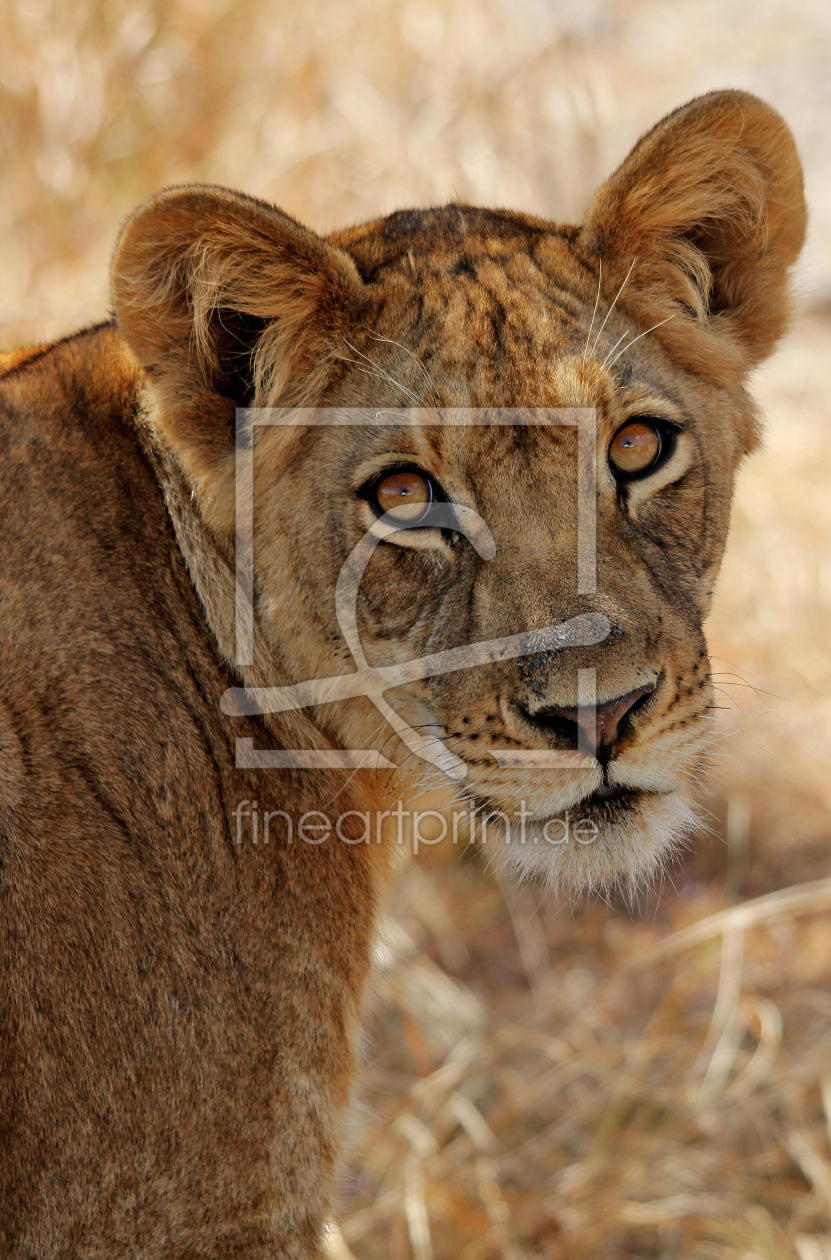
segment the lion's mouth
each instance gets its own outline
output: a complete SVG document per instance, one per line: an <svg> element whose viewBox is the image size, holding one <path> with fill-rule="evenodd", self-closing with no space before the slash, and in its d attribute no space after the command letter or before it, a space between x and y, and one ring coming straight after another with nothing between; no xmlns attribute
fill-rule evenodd
<svg viewBox="0 0 831 1260"><path fill-rule="evenodd" d="M606 805L615 802L627 803L645 795L641 790L609 784L604 784L597 788L580 802L584 806Z"/></svg>
<svg viewBox="0 0 831 1260"><path fill-rule="evenodd" d="M651 794L639 790L606 784L599 787L580 801L576 808L582 817L607 820L618 816L623 812L633 812L642 804L644 797Z"/></svg>
<svg viewBox="0 0 831 1260"><path fill-rule="evenodd" d="M573 818L584 818L608 824L618 818L623 814L634 813L648 800L663 796L668 793L610 784L603 784L569 807L569 812ZM485 815L493 808L493 803L486 798L471 793L470 802ZM533 816L535 822L546 821L551 815L545 813Z"/></svg>
<svg viewBox="0 0 831 1260"><path fill-rule="evenodd" d="M621 814L636 812L646 800L665 794L647 790L604 783L582 799L574 808L581 816L599 821L608 821L619 818Z"/></svg>

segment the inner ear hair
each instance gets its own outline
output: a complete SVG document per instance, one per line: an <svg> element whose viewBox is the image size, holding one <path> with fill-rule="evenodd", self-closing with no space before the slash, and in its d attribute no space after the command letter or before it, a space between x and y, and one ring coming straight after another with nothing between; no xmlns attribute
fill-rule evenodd
<svg viewBox="0 0 831 1260"><path fill-rule="evenodd" d="M580 244L602 264L604 279L617 284L635 259L632 276L620 301L624 307L636 306L645 326L668 320L658 335L699 366L704 355L711 371L716 349L722 370L742 374L768 355L786 327L789 314L789 272L803 244L806 224L802 171L793 136L777 111L748 93L726 90L697 98L669 115L641 138L624 162L599 190L590 206Z"/></svg>
<svg viewBox="0 0 831 1260"><path fill-rule="evenodd" d="M210 339L213 345L211 376L211 382L218 395L230 399L237 407L251 407L255 405L257 390L254 361L257 348L270 321L264 318L229 308L215 310L209 318L213 326L210 333Z"/></svg>
<svg viewBox="0 0 831 1260"><path fill-rule="evenodd" d="M271 205L221 188L193 186L165 191L138 209L125 224L116 248L110 279L117 326L147 375L153 400L151 423L160 440L171 449L194 489L205 499L215 498L217 480L233 456L236 406L312 406L322 395L333 372L340 343L361 318L365 289L351 258Z"/></svg>

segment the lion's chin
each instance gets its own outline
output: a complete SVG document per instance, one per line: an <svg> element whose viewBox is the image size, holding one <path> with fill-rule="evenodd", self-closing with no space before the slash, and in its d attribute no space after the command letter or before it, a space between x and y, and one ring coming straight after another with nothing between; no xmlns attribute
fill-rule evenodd
<svg viewBox="0 0 831 1260"><path fill-rule="evenodd" d="M668 862L686 847L692 836L701 829L701 822L690 801L676 791L659 793L629 789L596 790L568 814L511 829L510 837L498 835L495 858L510 875L518 880L539 879L551 890L573 896L585 893L607 894L619 890L630 896L653 885Z"/></svg>

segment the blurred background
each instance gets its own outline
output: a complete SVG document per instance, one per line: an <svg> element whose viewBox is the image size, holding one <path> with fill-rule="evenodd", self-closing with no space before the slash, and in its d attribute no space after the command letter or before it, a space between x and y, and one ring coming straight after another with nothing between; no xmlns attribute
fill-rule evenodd
<svg viewBox="0 0 831 1260"><path fill-rule="evenodd" d="M379 948L379 973L355 1132L327 1245L334 1260L474 1260L655 1258L829 1260L831 1248L831 884L831 842L831 406L825 386L831 351L831 6L822 0L672 0L350 0L6 0L0 8L0 349L51 338L107 315L107 260L120 222L133 206L164 185L193 180L221 182L271 200L320 231L405 206L461 199L572 220L641 132L672 107L712 87L738 86L756 92L781 110L796 134L806 169L811 235L797 275L798 317L787 340L754 381L767 421L767 447L744 468L709 634L723 712L700 808L709 830L661 887L635 905L558 905L533 888L504 889L484 863L439 846L404 873Z"/></svg>

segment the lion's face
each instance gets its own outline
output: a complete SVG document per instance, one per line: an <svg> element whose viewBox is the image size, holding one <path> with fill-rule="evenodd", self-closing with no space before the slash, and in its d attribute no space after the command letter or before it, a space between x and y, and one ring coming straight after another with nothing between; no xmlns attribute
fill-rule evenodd
<svg viewBox="0 0 831 1260"><path fill-rule="evenodd" d="M725 538L742 418L735 397L675 370L659 344L647 338L612 367L603 362L631 325L614 312L593 344L608 307L600 308L589 339L594 299L576 294L567 311L556 305L557 286L568 260L549 255L547 272L536 268L523 226L496 247L485 231L465 233L466 272L460 282L455 251L428 252L432 234L455 210L423 216L423 248L409 218L419 263L403 284L397 259L392 263L395 299L370 321L372 333L356 336L331 406L376 408L377 423L305 430L286 456L283 434L257 434L264 447L257 491L263 517L255 546L273 634L294 679L339 674L354 667L335 616L334 588L346 559L383 511L395 514L397 494L410 526L378 543L359 585L358 626L368 664L384 666L549 626L592 611L608 618L609 630L600 642L454 670L392 688L385 697L414 730L434 734L465 763L464 778L451 780L400 743L370 703L335 704L317 715L341 745L378 748L432 788L443 782L454 801L472 800L500 843L509 819L513 864L541 874L599 885L622 873L643 874L690 821L690 791L706 742L712 693L702 624ZM590 438L596 484L595 588L580 594L578 566L578 423ZM429 501L473 510L487 526L496 549L485 559L464 533L430 525ZM521 764L535 751L577 751L582 715L584 747L593 738L596 754L565 768ZM579 714L578 671L591 671L598 713ZM544 826L567 812L583 843L563 843L561 825ZM500 361L496 371L486 349L498 336ZM368 230L390 236L396 225L388 220ZM485 409L539 408L492 415ZM286 635L287 611L299 613Z"/></svg>
<svg viewBox="0 0 831 1260"><path fill-rule="evenodd" d="M336 585L355 550L383 515L387 528L354 587L360 647L369 666L381 668L546 628L590 614L601 632L555 650L550 639L498 660L413 674L383 692L399 720L450 758L419 757L366 698L319 706L314 724L334 746L377 749L400 768L398 778L489 816L514 867L575 885L605 886L619 877L643 878L691 822L691 790L707 743L711 697L703 624L725 542L734 471L755 440L754 415L743 385L749 367L771 349L784 323L786 278L804 229L798 166L781 119L752 98L727 93L695 102L650 133L597 196L584 229L560 228L520 215L455 208L395 215L322 241L266 208L211 192L167 194L129 225L114 268L118 318L151 374L155 427L182 464L206 519L219 536L233 534L233 460L216 429L207 443L199 428L208 399L229 431L235 404L316 405L348 419L347 408L370 409L373 423L258 428L254 453L255 585L258 623L276 678L264 667L246 683L292 682L346 674L356 667L336 611ZM181 263L179 283L156 284L150 306L168 301L165 332L136 297L160 239L187 240L219 237L215 270L202 292L198 266ZM234 242L247 232L253 267L243 301ZM563 843L559 824L567 812L581 842ZM556 752L572 754L569 765L544 764Z"/></svg>

